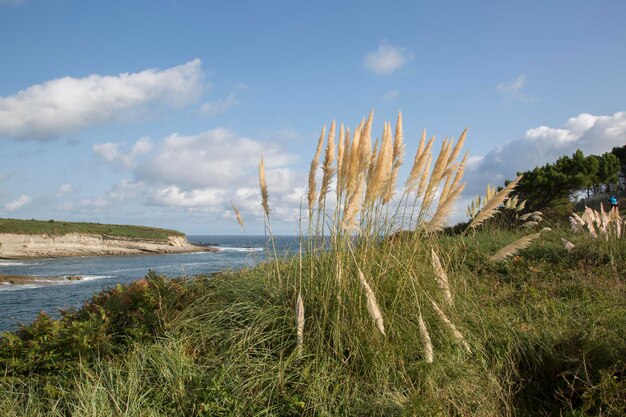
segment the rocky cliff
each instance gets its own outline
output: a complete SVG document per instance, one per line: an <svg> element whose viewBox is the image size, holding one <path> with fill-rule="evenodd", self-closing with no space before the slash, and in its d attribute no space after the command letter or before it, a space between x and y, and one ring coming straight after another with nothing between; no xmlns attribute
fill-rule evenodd
<svg viewBox="0 0 626 417"><path fill-rule="evenodd" d="M58 236L40 235L14 234L0 234L0 258L10 259L27 258L54 257L87 256L116 255L134 255L154 253L183 253L188 252L211 251L216 250L209 247L200 247L192 245L183 236L172 236L166 241L143 241L131 239L111 238L105 236L86 234L72 233Z"/></svg>

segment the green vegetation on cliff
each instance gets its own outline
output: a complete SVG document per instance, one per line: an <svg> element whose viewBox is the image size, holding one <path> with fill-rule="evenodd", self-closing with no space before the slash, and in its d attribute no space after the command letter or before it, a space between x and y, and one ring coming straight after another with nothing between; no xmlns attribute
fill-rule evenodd
<svg viewBox="0 0 626 417"><path fill-rule="evenodd" d="M46 221L36 220L0 219L0 234L8 233L15 234L42 235L59 236L72 233L85 234L100 235L104 237L127 239L153 241L167 241L168 237L173 236L185 236L184 233L173 230L142 226L126 225L118 225L94 223L57 221L51 220Z"/></svg>

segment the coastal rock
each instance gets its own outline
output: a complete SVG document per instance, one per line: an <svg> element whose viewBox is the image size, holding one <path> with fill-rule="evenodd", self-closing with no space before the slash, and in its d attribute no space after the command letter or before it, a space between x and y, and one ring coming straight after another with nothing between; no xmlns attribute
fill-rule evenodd
<svg viewBox="0 0 626 417"><path fill-rule="evenodd" d="M171 236L165 241L150 241L116 238L116 239L98 235L72 233L59 236L37 235L7 234L0 234L0 258L11 259L30 258L115 255L132 255L170 253L182 253L208 251L215 251L215 248L195 246L189 243L184 236Z"/></svg>

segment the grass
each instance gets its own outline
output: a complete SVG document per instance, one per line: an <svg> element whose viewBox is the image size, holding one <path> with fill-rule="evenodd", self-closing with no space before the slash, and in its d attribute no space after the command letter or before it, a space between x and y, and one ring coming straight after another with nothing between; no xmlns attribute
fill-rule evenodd
<svg viewBox="0 0 626 417"><path fill-rule="evenodd" d="M51 220L46 221L36 220L0 219L0 233L59 236L72 233L100 235L106 237L138 240L161 241L167 241L170 236L185 236L184 233L172 230L142 226L102 224L98 223L72 222L57 221Z"/></svg>
<svg viewBox="0 0 626 417"><path fill-rule="evenodd" d="M371 117L351 133L341 127L336 171L322 165L323 172L338 172L337 203L327 202L325 191L309 190L308 234L297 257L273 260L248 270L224 272L212 277L183 281L154 276L96 296L80 310L68 313L58 322L45 317L0 340L0 415L187 416L552 416L618 416L626 414L626 304L626 262L621 255L626 239L613 236L601 241L546 219L551 228L530 244L507 250L508 258L497 261L489 259L502 248L528 235L528 231L501 224L496 210L481 218L483 224L452 235L441 235L442 219L461 188L462 165L454 162L463 141L445 141L437 158L429 153L433 143L420 145L409 188L390 200L395 187L394 165L402 159L402 129L397 127L394 141L386 124L380 151L371 152ZM261 163L260 180L263 207L270 235L271 200ZM434 210L429 209L439 191L443 198ZM564 248L561 237L575 244L571 252ZM319 150L311 166L318 170Z"/></svg>

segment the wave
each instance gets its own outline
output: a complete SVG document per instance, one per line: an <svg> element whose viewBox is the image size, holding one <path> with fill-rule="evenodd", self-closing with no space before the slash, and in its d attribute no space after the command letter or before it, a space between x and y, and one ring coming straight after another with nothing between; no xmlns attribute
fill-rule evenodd
<svg viewBox="0 0 626 417"><path fill-rule="evenodd" d="M0 261L0 267L9 266L16 266L35 265L39 265L39 263L34 263L16 262L11 261L3 262L5 261Z"/></svg>
<svg viewBox="0 0 626 417"><path fill-rule="evenodd" d="M263 249L265 248L253 247L217 247L218 251L242 252L257 252L265 250Z"/></svg>
<svg viewBox="0 0 626 417"><path fill-rule="evenodd" d="M71 282L76 282L78 283L82 281L88 281L101 279L112 278L117 277L114 275L82 275L78 274L80 275L72 275L80 277L80 280L76 280ZM68 276L64 277L67 278L67 277Z"/></svg>
<svg viewBox="0 0 626 417"><path fill-rule="evenodd" d="M32 289L44 287L46 285L40 284L28 284L14 285L6 283L2 283L4 284L0 286L0 291L12 291L28 289Z"/></svg>

